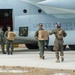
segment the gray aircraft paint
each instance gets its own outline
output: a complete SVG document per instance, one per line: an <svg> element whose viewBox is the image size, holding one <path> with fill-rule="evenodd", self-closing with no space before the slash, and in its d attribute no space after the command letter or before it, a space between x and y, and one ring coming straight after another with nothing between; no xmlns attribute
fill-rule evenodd
<svg viewBox="0 0 75 75"><path fill-rule="evenodd" d="M60 18L53 16L55 15L49 14L47 14L43 9L41 13L38 13L38 10L41 9L41 8L36 5L34 5L30 3L19 0L5 0L7 1L3 0L0 0L0 9L13 9L13 30L17 35L16 39L19 39L18 43L25 43L29 41L36 41L34 37L34 34L37 29L38 31L38 25L39 23L43 23L43 28L47 30L53 30L55 28L55 24L56 22L60 22L62 26L63 30L64 28L68 34L68 36L63 40L65 40L64 44L75 44L74 40L75 38L75 36L72 34L75 33L75 18ZM28 26L28 30L29 28L28 32L28 36L26 37L19 36L19 27L26 27L24 26ZM54 43L54 35L48 37L50 37L50 40L49 45L53 45ZM24 13L23 10L26 9L27 11L27 13ZM72 38L69 38L70 37ZM70 40L71 39L73 40Z"/></svg>

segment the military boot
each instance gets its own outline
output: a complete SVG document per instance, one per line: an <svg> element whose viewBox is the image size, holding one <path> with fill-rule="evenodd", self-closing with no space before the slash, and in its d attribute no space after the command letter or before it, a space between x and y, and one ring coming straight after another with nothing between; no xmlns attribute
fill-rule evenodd
<svg viewBox="0 0 75 75"><path fill-rule="evenodd" d="M45 56L40 56L40 59L45 59Z"/></svg>
<svg viewBox="0 0 75 75"><path fill-rule="evenodd" d="M58 63L61 61L57 60L55 61Z"/></svg>
<svg viewBox="0 0 75 75"><path fill-rule="evenodd" d="M42 56L42 59L45 59L45 56Z"/></svg>
<svg viewBox="0 0 75 75"><path fill-rule="evenodd" d="M56 62L60 62L59 59L61 57L57 56L56 55L56 60L57 58Z"/></svg>
<svg viewBox="0 0 75 75"><path fill-rule="evenodd" d="M58 64L60 62L58 57L56 61Z"/></svg>
<svg viewBox="0 0 75 75"><path fill-rule="evenodd" d="M6 54L6 52L3 52L3 54Z"/></svg>
<svg viewBox="0 0 75 75"><path fill-rule="evenodd" d="M5 54L6 54L5 50L2 50L2 53Z"/></svg>

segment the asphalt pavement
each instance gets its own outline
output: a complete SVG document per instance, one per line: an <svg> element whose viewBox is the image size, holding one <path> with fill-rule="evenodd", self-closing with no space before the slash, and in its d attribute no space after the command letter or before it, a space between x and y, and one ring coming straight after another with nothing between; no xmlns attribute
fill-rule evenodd
<svg viewBox="0 0 75 75"><path fill-rule="evenodd" d="M10 53L10 55L6 54L2 54L0 51L0 66L21 66L25 67L23 66L30 67L35 67L42 68L57 69L62 69L75 70L75 51L67 50L64 51L64 62L56 63L55 52L53 51L45 50L45 59L43 60L39 58L39 50L29 50L25 48L15 48L12 56Z"/></svg>

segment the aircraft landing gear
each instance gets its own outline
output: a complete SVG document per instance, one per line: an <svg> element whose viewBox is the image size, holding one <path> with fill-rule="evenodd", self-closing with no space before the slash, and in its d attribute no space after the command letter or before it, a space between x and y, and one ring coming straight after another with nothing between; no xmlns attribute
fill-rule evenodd
<svg viewBox="0 0 75 75"><path fill-rule="evenodd" d="M71 50L75 50L75 45L69 45L69 46Z"/></svg>
<svg viewBox="0 0 75 75"><path fill-rule="evenodd" d="M37 44L25 44L28 49L38 49L39 48Z"/></svg>
<svg viewBox="0 0 75 75"><path fill-rule="evenodd" d="M53 46L48 46L48 49L51 51L53 51Z"/></svg>

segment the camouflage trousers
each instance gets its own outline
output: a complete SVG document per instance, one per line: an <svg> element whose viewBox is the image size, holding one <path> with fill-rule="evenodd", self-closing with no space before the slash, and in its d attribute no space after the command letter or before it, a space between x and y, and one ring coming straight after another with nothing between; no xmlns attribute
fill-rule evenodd
<svg viewBox="0 0 75 75"><path fill-rule="evenodd" d="M4 47L5 43L2 41L1 40L1 45L2 53L5 54L6 53L4 49L6 49Z"/></svg>
<svg viewBox="0 0 75 75"><path fill-rule="evenodd" d="M13 52L14 44L13 46L13 41L9 40L8 40L6 44L7 53L9 54ZM8 49L11 48L11 51Z"/></svg>
<svg viewBox="0 0 75 75"><path fill-rule="evenodd" d="M38 44L40 52L39 55L40 53L40 57L43 57L44 55L45 43L45 41L44 40L40 41L42 40L38 41Z"/></svg>
<svg viewBox="0 0 75 75"><path fill-rule="evenodd" d="M59 60L59 56L64 56L63 49L63 40L55 40L54 44L54 48L57 60L58 58Z"/></svg>

